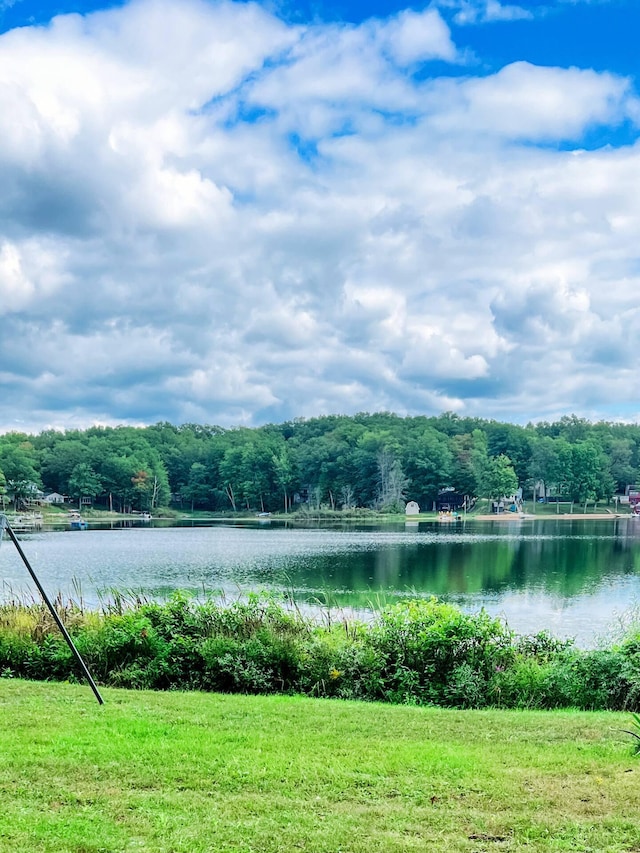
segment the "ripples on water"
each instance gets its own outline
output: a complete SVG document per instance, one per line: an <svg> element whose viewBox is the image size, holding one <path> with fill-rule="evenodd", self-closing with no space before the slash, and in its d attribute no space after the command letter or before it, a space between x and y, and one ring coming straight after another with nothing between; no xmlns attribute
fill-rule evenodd
<svg viewBox="0 0 640 853"><path fill-rule="evenodd" d="M489 612L504 616L517 632L531 632L546 628L561 636L572 636L589 645L640 598L640 526L607 520L599 522L471 523L451 531L425 524L415 529L358 529L286 528L276 524L112 529L37 533L23 537L23 547L48 590L77 597L79 584L86 603L96 605L100 593L111 588L142 591L151 597L164 597L176 589L236 596L241 592L258 589L292 592L300 601L321 601L360 613L375 605L403 597L436 595L472 611L484 606ZM6 541L0 551L0 568L5 598L12 593L31 594L26 572L11 544Z"/></svg>

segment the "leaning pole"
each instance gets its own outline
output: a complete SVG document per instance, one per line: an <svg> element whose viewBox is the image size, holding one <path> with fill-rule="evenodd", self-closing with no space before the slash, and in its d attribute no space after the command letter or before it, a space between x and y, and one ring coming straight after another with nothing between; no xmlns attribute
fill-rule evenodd
<svg viewBox="0 0 640 853"><path fill-rule="evenodd" d="M82 657L78 651L60 617L44 589L23 550L14 532L11 527L5 514L0 513L0 540L5 530L16 548L33 581L37 587L43 600L47 606L52 616L88 682L99 704L105 703Z"/></svg>

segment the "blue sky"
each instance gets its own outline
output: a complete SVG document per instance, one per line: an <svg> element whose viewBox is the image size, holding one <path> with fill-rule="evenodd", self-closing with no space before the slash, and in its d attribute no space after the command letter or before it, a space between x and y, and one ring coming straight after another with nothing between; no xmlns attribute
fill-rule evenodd
<svg viewBox="0 0 640 853"><path fill-rule="evenodd" d="M601 70L610 70L624 75L637 73L638 47L637 35L640 30L640 4L631 0L529 0L528 2L508 4L523 10L529 17L492 21L490 26L457 24L455 20L456 9L442 3L439 7L446 19L450 21L458 44L466 46L477 55L480 65L487 71L496 69L511 62L523 59L536 64L589 67ZM385 18L407 8L419 10L428 4L407 4L393 0L385 2L348 2L344 0L328 0L321 2L271 3L263 5L288 20L307 23L317 20L359 23L372 17ZM87 0L4 0L0 5L0 32L19 27L48 23L54 16L66 13L85 13L125 5Z"/></svg>
<svg viewBox="0 0 640 853"><path fill-rule="evenodd" d="M438 0L422 5L352 2L247 4L206 0L140 0L119 4L0 0L0 430L66 428L96 423L205 422L231 426L327 413L387 409L409 414L452 411L523 422L575 413L594 418L638 420L640 384L628 344L640 335L640 201L640 110L636 36L640 29L640 5L623 0L510 3L497 0Z"/></svg>

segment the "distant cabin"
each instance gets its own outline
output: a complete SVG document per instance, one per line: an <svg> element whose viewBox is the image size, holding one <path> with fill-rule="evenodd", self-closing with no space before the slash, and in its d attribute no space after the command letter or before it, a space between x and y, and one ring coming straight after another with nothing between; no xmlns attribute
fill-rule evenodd
<svg viewBox="0 0 640 853"><path fill-rule="evenodd" d="M63 504L65 501L64 497L61 493L54 492L44 496L43 500L47 503L52 504Z"/></svg>
<svg viewBox="0 0 640 853"><path fill-rule="evenodd" d="M458 510L463 508L465 504L465 495L456 492L452 489L443 489L438 494L434 509L439 512L445 512Z"/></svg>
<svg viewBox="0 0 640 853"><path fill-rule="evenodd" d="M406 504L405 511L406 515L417 515L420 513L420 509L419 504L415 501L410 501Z"/></svg>

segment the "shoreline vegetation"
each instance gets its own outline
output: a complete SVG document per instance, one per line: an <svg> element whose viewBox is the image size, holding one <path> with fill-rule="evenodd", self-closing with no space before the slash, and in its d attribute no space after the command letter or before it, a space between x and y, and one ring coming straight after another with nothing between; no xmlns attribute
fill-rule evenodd
<svg viewBox="0 0 640 853"><path fill-rule="evenodd" d="M379 524L404 522L409 523L441 522L443 517L437 512L422 512L413 516L398 512L390 513L371 509L335 510L328 509L316 510L304 509L286 513L276 512L261 515L253 511L236 512L228 511L213 513L198 511L179 510L159 507L152 514L151 521L183 522L187 521L208 522L243 521L259 520L264 523L269 520L301 524L320 521L333 522L375 523ZM457 522L472 521L494 522L556 520L599 520L624 519L635 520L635 516L627 509L623 510L619 507L615 510L592 507L589 512L557 510L553 504L540 505L533 509L525 504L522 512L510 512L492 513L487 511L487 501L479 501L474 511L458 514ZM95 508L84 508L81 515L89 524L113 521L145 521L139 514L116 512ZM39 509L44 525L63 526L68 523L70 513L78 511L66 505L62 507Z"/></svg>
<svg viewBox="0 0 640 853"><path fill-rule="evenodd" d="M179 592L163 603L153 603L114 592L98 612L86 610L78 603L57 601L58 611L98 684L126 688L169 690L199 690L229 693L282 694L459 708L502 708L612 710L640 711L640 622L631 623L622 637L605 648L580 650L569 640L558 640L547 632L519 637L501 620L482 611L470 615L437 600L411 600L381 608L367 624L324 610L320 621L303 614L292 601L252 593L231 603L214 599L198 601ZM76 664L44 605L14 601L0 606L0 678L78 681L80 676Z"/></svg>

